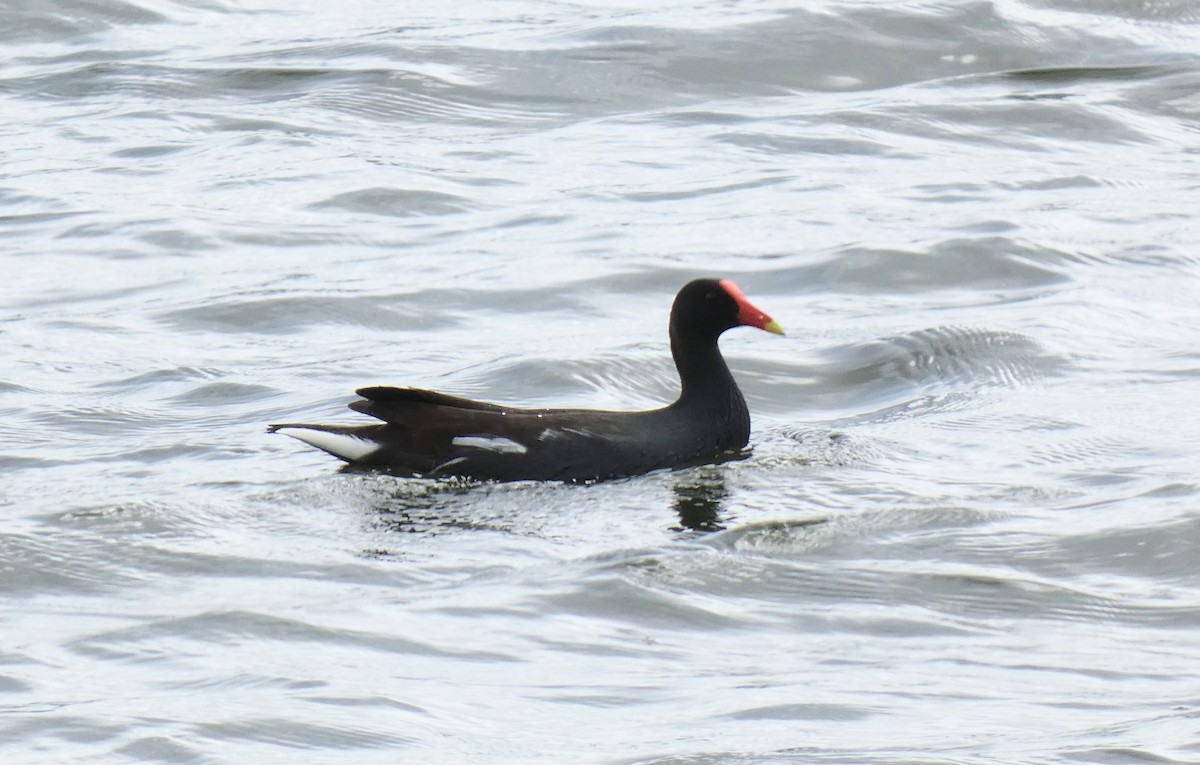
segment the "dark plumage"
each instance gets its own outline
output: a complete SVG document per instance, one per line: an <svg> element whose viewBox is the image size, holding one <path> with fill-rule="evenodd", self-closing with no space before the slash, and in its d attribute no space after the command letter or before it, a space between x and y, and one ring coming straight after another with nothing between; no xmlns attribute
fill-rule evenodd
<svg viewBox="0 0 1200 765"><path fill-rule="evenodd" d="M383 424L349 427L327 425L273 424L267 430L292 436L357 466L375 467L406 475L425 477L459 476L495 480L599 480L712 461L747 445L751 422L745 402L718 348L717 339L726 330L743 324L782 334L780 326L752 305L732 281L706 279L689 282L677 294L670 317L671 349L683 385L678 401L659 409L631 412L578 409L518 409L412 388L370 387L356 391L362 398L351 403L349 408L382 420Z"/></svg>

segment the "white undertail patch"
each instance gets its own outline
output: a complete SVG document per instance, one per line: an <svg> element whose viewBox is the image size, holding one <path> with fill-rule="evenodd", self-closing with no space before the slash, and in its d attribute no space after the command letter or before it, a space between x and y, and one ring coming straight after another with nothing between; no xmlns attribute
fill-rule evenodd
<svg viewBox="0 0 1200 765"><path fill-rule="evenodd" d="M351 461L362 460L380 449L380 444L370 440L347 434L297 427L283 427L274 431L289 436L336 456Z"/></svg>
<svg viewBox="0 0 1200 765"><path fill-rule="evenodd" d="M523 454L527 452L527 447L509 438L495 436L474 435L456 437L450 442L453 446L473 448L510 454Z"/></svg>

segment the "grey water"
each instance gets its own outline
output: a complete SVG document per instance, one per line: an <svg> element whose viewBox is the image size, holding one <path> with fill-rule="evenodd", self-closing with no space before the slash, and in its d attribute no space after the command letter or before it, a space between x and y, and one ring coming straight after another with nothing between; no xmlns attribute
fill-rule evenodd
<svg viewBox="0 0 1200 765"><path fill-rule="evenodd" d="M919 0L656 4L611 0L420 3L253 0L16 0L0 7L0 755L4 763L548 763L699 765L767 763L1198 763L1200 750L1200 6L1186 0ZM654 407L676 394L665 328L673 292L696 275L732 278L790 334L732 331L721 342L755 418L748 459L592 485L431 483L339 471L336 460L263 430L272 421L361 422L345 405L360 385L412 385L522 406Z"/></svg>

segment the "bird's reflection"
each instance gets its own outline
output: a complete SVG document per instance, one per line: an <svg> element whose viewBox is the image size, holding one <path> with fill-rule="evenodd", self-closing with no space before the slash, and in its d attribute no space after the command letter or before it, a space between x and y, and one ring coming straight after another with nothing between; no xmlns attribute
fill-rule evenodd
<svg viewBox="0 0 1200 765"><path fill-rule="evenodd" d="M463 497L476 492L480 487L475 483L450 479L437 482L400 481L396 482L374 481L371 488L371 516L376 526L393 531L422 534L433 534L443 529L458 529L491 528L490 519L473 517L464 511Z"/></svg>
<svg viewBox="0 0 1200 765"><path fill-rule="evenodd" d="M703 471L689 475L685 479L681 478L674 486L674 508L681 524L675 529L708 532L724 529L724 503L729 493L726 487L723 475L717 467L710 471Z"/></svg>
<svg viewBox="0 0 1200 765"><path fill-rule="evenodd" d="M497 490L496 485L467 481L449 480L434 482L399 481L395 483L378 481L378 476L363 476L369 486L364 493L370 496L371 516L376 526L400 532L435 533L440 529L509 529L513 507L497 512L480 512L488 503L462 501L469 494L477 498ZM722 465L678 472L673 478L671 505L679 521L671 530L682 531L712 532L725 529L730 517L726 507L729 494ZM509 496L521 498L527 493L536 494L535 487L526 486L522 492L514 492ZM545 497L532 496L523 501L535 504Z"/></svg>

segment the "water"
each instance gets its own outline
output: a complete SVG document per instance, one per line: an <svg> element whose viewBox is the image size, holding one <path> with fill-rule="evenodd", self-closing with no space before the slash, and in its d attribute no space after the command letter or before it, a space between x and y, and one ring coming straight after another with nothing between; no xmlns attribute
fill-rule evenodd
<svg viewBox="0 0 1200 765"><path fill-rule="evenodd" d="M10 3L0 10L3 282L0 288L0 567L0 754L5 763L564 763L711 765L762 763L1184 763L1200 761L1200 587L1196 465L1200 463L1200 225L1200 13L1190 1L700 3L656 9L621 2L455 4L70 0ZM790 331L786 339L741 329L722 341L755 416L750 459L591 486L426 484L338 472L332 459L262 430L272 420L356 422L344 405L361 384L416 385L526 406L648 407L674 396L665 320L674 290L697 274L730 277Z"/></svg>

